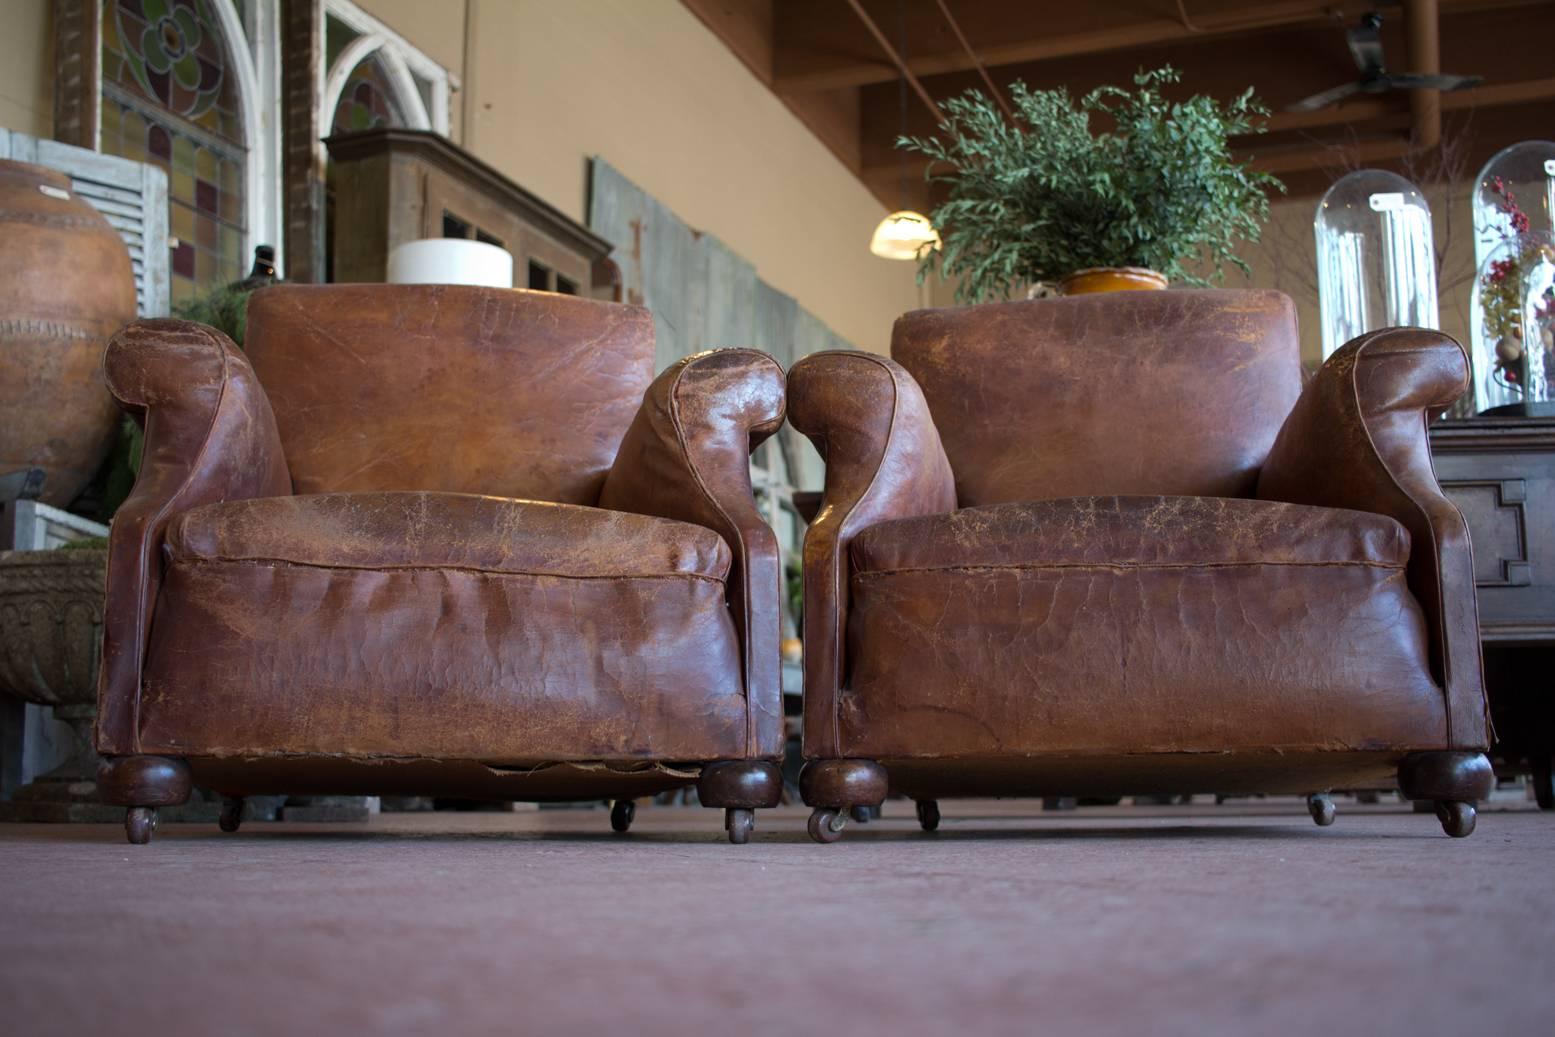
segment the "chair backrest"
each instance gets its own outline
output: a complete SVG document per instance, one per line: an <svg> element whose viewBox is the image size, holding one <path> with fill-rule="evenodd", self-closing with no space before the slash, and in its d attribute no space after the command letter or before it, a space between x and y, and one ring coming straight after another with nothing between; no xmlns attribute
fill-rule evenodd
<svg viewBox="0 0 1555 1037"><path fill-rule="evenodd" d="M1136 291L912 312L896 321L891 353L921 385L955 474L959 504L963 506L1073 496L1127 494L1250 497L1260 468L1302 385L1297 329L1291 300L1273 291L1171 291Z"/></svg>
<svg viewBox="0 0 1555 1037"><path fill-rule="evenodd" d="M413 489L477 493L592 505L653 374L654 336L652 318L645 309L540 292L455 286L365 285L271 286L250 299L244 347L273 407L296 493Z"/></svg>

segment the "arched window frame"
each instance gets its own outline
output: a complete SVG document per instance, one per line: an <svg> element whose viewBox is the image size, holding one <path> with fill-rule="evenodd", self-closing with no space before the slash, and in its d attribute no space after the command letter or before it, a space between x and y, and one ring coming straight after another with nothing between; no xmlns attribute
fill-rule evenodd
<svg viewBox="0 0 1555 1037"><path fill-rule="evenodd" d="M321 8L322 18L334 17L358 35L340 53L331 67L322 70L319 92L319 111L324 119L334 112L350 74L361 61L376 55L382 64L395 94L394 98L410 129L430 130L447 137L450 127L449 97L455 85L449 72L386 25L348 0L326 0ZM431 103L428 107L415 81L418 77L430 84ZM320 26L320 39L324 38L324 28Z"/></svg>

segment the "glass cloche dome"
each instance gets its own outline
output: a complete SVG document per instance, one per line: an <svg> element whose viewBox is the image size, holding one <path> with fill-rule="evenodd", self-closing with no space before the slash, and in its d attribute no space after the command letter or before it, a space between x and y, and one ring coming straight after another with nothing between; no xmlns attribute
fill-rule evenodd
<svg viewBox="0 0 1555 1037"><path fill-rule="evenodd" d="M1476 269L1482 269L1489 254L1510 236L1534 232L1555 233L1555 141L1526 141L1506 147L1487 162L1475 181L1473 204Z"/></svg>
<svg viewBox="0 0 1555 1037"><path fill-rule="evenodd" d="M1502 414L1549 414L1555 394L1542 373L1549 363L1548 350L1527 335L1520 321L1536 319L1523 296L1538 293L1540 279L1548 266L1548 243L1555 238L1555 142L1536 140L1511 145L1490 158L1475 180L1472 199L1477 277L1474 284L1470 331L1474 369L1474 410Z"/></svg>
<svg viewBox="0 0 1555 1037"><path fill-rule="evenodd" d="M1555 236L1547 231L1508 236L1488 254L1475 281L1472 303L1474 406L1478 412L1498 415L1555 416L1555 311Z"/></svg>
<svg viewBox="0 0 1555 1037"><path fill-rule="evenodd" d="M1439 327L1436 272L1430 209L1421 191L1405 178L1382 170L1362 170L1348 174L1333 185L1318 204L1315 221L1324 359L1363 332L1393 326Z"/></svg>

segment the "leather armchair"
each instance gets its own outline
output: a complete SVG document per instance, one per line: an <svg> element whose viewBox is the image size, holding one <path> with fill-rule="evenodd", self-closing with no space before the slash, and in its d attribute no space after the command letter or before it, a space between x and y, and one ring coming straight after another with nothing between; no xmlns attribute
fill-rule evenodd
<svg viewBox="0 0 1555 1037"><path fill-rule="evenodd" d="M1468 361L1460 345L1436 331L1392 328L1350 342L1303 388L1293 306L1274 292L1178 291L1122 293L910 313L895 325L891 359L859 353L816 353L789 371L790 419L827 460L825 496L805 541L805 795L817 841L837 839L851 808L879 803L890 788L915 799L924 828L937 827L942 796L1117 795L1164 792L1303 793L1318 824L1334 819L1329 789L1397 784L1410 798L1433 801L1449 835L1468 835L1492 781L1471 559L1464 520L1434 481L1426 437L1428 417L1465 391Z"/></svg>
<svg viewBox="0 0 1555 1037"><path fill-rule="evenodd" d="M778 672L778 550L751 497L748 455L784 418L784 374L772 358L752 350L718 350L683 359L653 379L653 323L645 310L541 293L437 286L342 285L269 287L250 299L246 355L216 330L177 320L136 321L112 339L104 359L111 392L146 429L142 472L112 525L97 736L104 799L126 806L130 841L149 840L157 807L183 802L195 782L228 798L221 825L236 829L245 796L264 793L423 794L508 800L612 798L617 832L630 826L633 798L696 783L703 805L725 808L730 841L745 842L757 807L776 805L781 792L782 711Z"/></svg>

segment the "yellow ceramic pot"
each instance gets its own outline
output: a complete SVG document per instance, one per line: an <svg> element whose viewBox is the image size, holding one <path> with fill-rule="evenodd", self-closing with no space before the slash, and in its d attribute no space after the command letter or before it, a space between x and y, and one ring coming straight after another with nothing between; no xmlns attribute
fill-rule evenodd
<svg viewBox="0 0 1555 1037"><path fill-rule="evenodd" d="M1062 295L1074 295L1104 292L1139 290L1164 290L1167 286L1166 276L1150 269L1135 267L1103 267L1080 270L1063 277L1059 287Z"/></svg>

